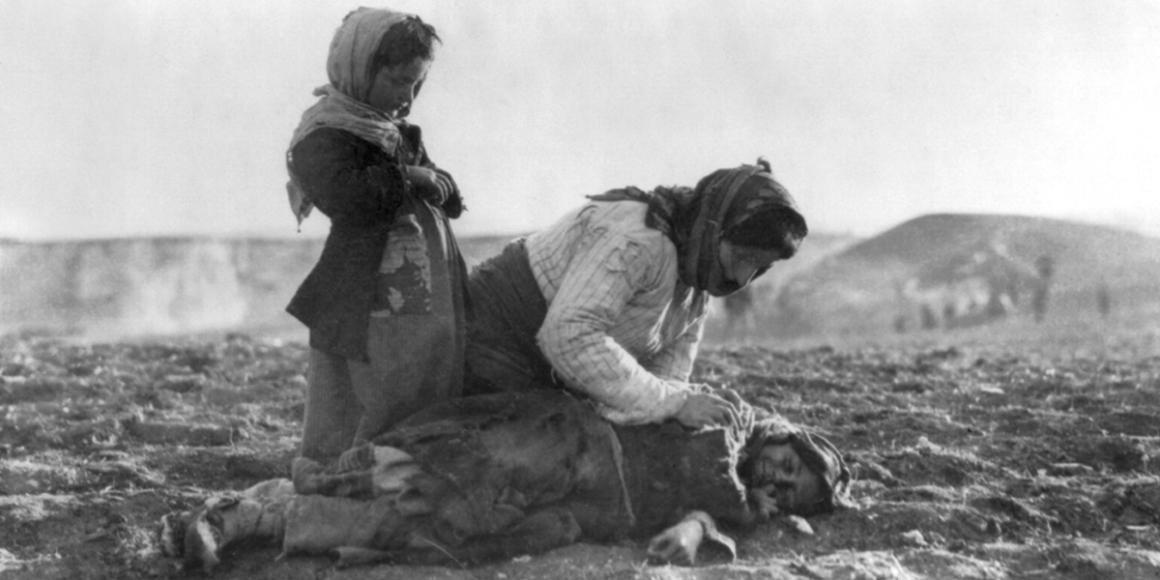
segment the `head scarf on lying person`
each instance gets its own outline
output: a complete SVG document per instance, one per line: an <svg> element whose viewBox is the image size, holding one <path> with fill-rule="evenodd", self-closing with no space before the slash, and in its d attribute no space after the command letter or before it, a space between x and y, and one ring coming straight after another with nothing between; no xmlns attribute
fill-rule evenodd
<svg viewBox="0 0 1160 580"><path fill-rule="evenodd" d="M808 227L793 198L785 188L773 178L767 161L759 159L756 165L742 165L736 168L718 170L705 177L692 189L685 187L658 187L648 192L632 187L614 190L590 198L599 201L637 200L649 205L645 224L664 233L676 246L680 260L679 275L684 284L715 296L722 296L737 291L744 283L725 279L721 271L720 246L722 240L728 240L739 246L781 250L783 260L793 256L801 240L808 234Z"/></svg>
<svg viewBox="0 0 1160 580"><path fill-rule="evenodd" d="M812 505L798 507L794 510L797 515L806 516L831 512L836 509L850 507L848 496L851 474L838 449L829 440L817 433L788 423L778 415L756 423L746 443L738 470L741 480L752 482L756 476L754 472L755 459L766 445L788 444L811 472L817 475L821 487L820 501Z"/></svg>

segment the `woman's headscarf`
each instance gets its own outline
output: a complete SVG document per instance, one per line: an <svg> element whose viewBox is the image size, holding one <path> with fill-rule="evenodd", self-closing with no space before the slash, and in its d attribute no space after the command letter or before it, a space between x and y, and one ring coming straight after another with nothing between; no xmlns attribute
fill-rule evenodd
<svg viewBox="0 0 1160 580"><path fill-rule="evenodd" d="M718 297L741 288L737 282L724 280L721 272L720 243L730 228L751 219L769 220L769 228L783 227L786 222L794 224L795 233L803 237L808 231L804 217L798 212L796 204L789 192L773 178L767 161L759 159L757 165L742 165L736 168L718 170L703 178L694 189L683 187L659 187L648 193L632 186L589 198L600 201L637 200L649 205L645 224L662 232L676 245L680 262L679 275L684 284Z"/></svg>
<svg viewBox="0 0 1160 580"><path fill-rule="evenodd" d="M349 13L335 33L330 46L327 62L329 84L316 88L313 95L320 97L317 103L305 111L291 141L287 155L288 167L290 160L290 153L297 144L314 130L323 127L343 129L379 146L385 151L393 155L402 138L394 119L387 114L366 104L375 78L374 61L383 37L392 26L408 18L410 14L384 9L375 9L363 7ZM300 223L309 215L313 205L290 170L291 179L287 184L291 208Z"/></svg>

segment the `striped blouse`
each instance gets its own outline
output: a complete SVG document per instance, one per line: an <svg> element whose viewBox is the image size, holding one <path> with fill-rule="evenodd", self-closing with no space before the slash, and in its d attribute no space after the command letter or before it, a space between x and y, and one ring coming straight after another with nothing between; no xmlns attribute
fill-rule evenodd
<svg viewBox="0 0 1160 580"><path fill-rule="evenodd" d="M660 232L643 224L647 205L632 201L613 202L591 202L566 215L549 228L528 237L526 243L532 272L549 306L545 320L536 338L541 350L566 385L589 396L599 404L603 416L619 425L657 422L673 416L681 409L691 388L687 383L703 331L707 300L678 280L678 256L674 244Z"/></svg>

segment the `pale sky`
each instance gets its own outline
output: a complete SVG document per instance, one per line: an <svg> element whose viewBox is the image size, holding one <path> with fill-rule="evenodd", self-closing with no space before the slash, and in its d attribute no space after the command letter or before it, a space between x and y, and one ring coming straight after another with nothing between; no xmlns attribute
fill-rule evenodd
<svg viewBox="0 0 1160 580"><path fill-rule="evenodd" d="M432 158L456 177L470 210L456 225L459 235L521 232L545 226L589 195L623 185L691 184L713 170L768 156L778 177L797 198L814 230L871 235L920 214L935 212L1012 213L1119 222L1160 236L1160 2L1153 0L809 1L663 0L397 0L387 5L418 14L437 28L444 41L410 120L422 126ZM239 0L0 0L0 145L5 159L0 180L0 237L40 239L178 234L296 235L285 195L284 150L314 87L324 84L327 44L343 16L359 2ZM302 234L324 235L328 221L315 214Z"/></svg>

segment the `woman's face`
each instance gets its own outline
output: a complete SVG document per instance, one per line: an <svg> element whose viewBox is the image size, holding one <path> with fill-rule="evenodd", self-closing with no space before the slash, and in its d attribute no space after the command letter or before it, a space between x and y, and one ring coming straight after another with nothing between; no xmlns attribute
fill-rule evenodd
<svg viewBox="0 0 1160 580"><path fill-rule="evenodd" d="M775 498L779 508L791 512L816 504L822 500L823 489L819 477L806 466L789 443L764 445L755 460L751 487L765 490L768 496Z"/></svg>
<svg viewBox="0 0 1160 580"><path fill-rule="evenodd" d="M722 276L726 281L735 283L739 289L751 282L757 275L767 270L774 262L783 259L783 251L776 249L755 248L736 245L727 240L721 240L720 245L720 256L722 268Z"/></svg>
<svg viewBox="0 0 1160 580"><path fill-rule="evenodd" d="M393 117L397 117L402 112L409 108L424 80L433 61L429 59L417 58L413 61L380 69L373 80L372 86L367 99L367 104Z"/></svg>

